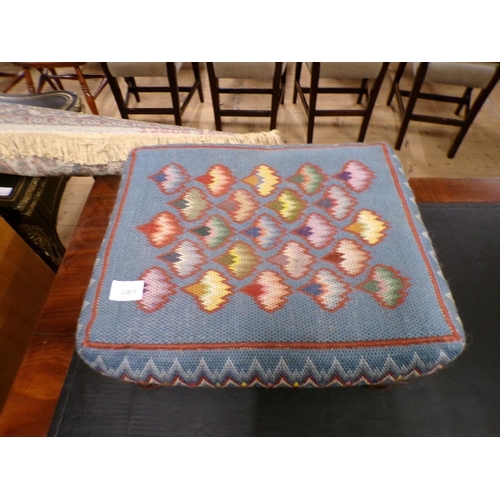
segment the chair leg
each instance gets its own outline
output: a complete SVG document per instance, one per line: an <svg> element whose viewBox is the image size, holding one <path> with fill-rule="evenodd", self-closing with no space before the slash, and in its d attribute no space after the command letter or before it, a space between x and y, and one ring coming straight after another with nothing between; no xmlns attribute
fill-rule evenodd
<svg viewBox="0 0 500 500"><path fill-rule="evenodd" d="M204 98L203 93L201 79L199 64L198 62L191 62L192 66L195 77L195 81L196 83L200 101L202 103L204 102Z"/></svg>
<svg viewBox="0 0 500 500"><path fill-rule="evenodd" d="M275 71L273 81L272 96L271 111L270 130L276 129L277 120L277 116L280 102L282 98L282 76L281 72L283 63L278 62L275 66Z"/></svg>
<svg viewBox="0 0 500 500"><path fill-rule="evenodd" d="M24 73L25 78L29 94L36 94L34 84L31 73L29 68L25 68Z"/></svg>
<svg viewBox="0 0 500 500"><path fill-rule="evenodd" d="M466 88L466 89L463 96L462 97L462 101L458 106L455 112L455 115L459 115L464 105L465 107L466 105L466 113L468 113L470 109L470 104L472 92L473 88Z"/></svg>
<svg viewBox="0 0 500 500"><path fill-rule="evenodd" d="M60 90L64 90L64 88L60 80L56 78L55 80L55 84L58 88ZM50 69L51 74L55 76L58 76L56 71L53 67L52 69ZM47 78L47 79L47 80L50 85L51 81L50 77Z"/></svg>
<svg viewBox="0 0 500 500"><path fill-rule="evenodd" d="M467 115L463 124L453 142L448 152L447 157L451 159L454 157L462 141L475 118L489 95L500 79L500 64L498 64L496 72L488 84L479 94Z"/></svg>
<svg viewBox="0 0 500 500"><path fill-rule="evenodd" d="M360 88L360 90L358 95L357 104L361 104L362 102L363 95L367 94L368 95L367 85L368 81L368 79L364 78L362 81Z"/></svg>
<svg viewBox="0 0 500 500"><path fill-rule="evenodd" d="M125 103L116 77L112 76L108 68L107 64L102 62L101 65L106 76L107 80L109 84L114 97L121 116L124 119L128 119L129 117Z"/></svg>
<svg viewBox="0 0 500 500"><path fill-rule="evenodd" d="M177 79L177 72L175 67L175 63L171 62L167 63L167 73L169 81L171 96L173 107L173 112L176 125L180 126L182 125L181 114L181 108L179 92L178 84Z"/></svg>
<svg viewBox="0 0 500 500"><path fill-rule="evenodd" d="M396 89L399 85L399 83L403 74L407 63L405 62L401 62L398 66L397 70L396 71L395 78L390 91L387 102L387 104L389 107L391 103L395 93Z"/></svg>
<svg viewBox="0 0 500 500"><path fill-rule="evenodd" d="M422 86L424 81L428 66L429 63L421 62L417 72L413 86L410 94L408 103L405 110L395 146L396 151L400 149L414 109Z"/></svg>
<svg viewBox="0 0 500 500"><path fill-rule="evenodd" d="M56 79L57 86L53 83L51 78L48 75L48 69L38 69L40 75L37 89L36 93L40 93L47 82L54 91L60 90L64 90L60 81ZM51 69L50 71L52 74L57 76L55 69Z"/></svg>
<svg viewBox="0 0 500 500"><path fill-rule="evenodd" d="M93 114L98 115L98 110L93 97L88 87L85 79L81 70L79 66L75 66L74 68L77 77L88 105Z"/></svg>
<svg viewBox="0 0 500 500"><path fill-rule="evenodd" d="M293 96L293 104L295 104L297 100L297 95L298 93L297 86L300 86L300 80L302 63L300 62L296 62L295 75L294 87Z"/></svg>
<svg viewBox="0 0 500 500"><path fill-rule="evenodd" d="M281 98L280 103L283 104L284 104L285 96L286 82L287 76L287 70L286 68L282 75L281 80Z"/></svg>
<svg viewBox="0 0 500 500"><path fill-rule="evenodd" d="M133 94L137 103L141 102L140 101L140 95L138 91L136 89L137 85L134 77L124 77L124 79L127 85L128 92Z"/></svg>
<svg viewBox="0 0 500 500"><path fill-rule="evenodd" d="M374 85L369 95L368 103L366 108L361 127L358 139L358 142L363 142L365 137L368 126L374 107L375 103L381 87L384 78L388 68L389 64L388 62L382 64L383 65L381 70L374 83Z"/></svg>
<svg viewBox="0 0 500 500"><path fill-rule="evenodd" d="M40 93L43 89L44 86L47 81L47 74L48 70L46 69L38 69L39 73L40 71L40 76L38 82L37 88L35 93ZM51 82L51 86L53 90L57 90L53 84Z"/></svg>
<svg viewBox="0 0 500 500"><path fill-rule="evenodd" d="M316 108L318 86L319 86L320 63L312 63L311 79L310 90L309 105L308 114L307 137L307 143L312 143L313 141L314 124Z"/></svg>
<svg viewBox="0 0 500 500"><path fill-rule="evenodd" d="M215 126L217 131L222 131L222 127L220 109L220 101L218 80L215 74L213 63L207 62L206 64L208 73L211 93L214 113Z"/></svg>

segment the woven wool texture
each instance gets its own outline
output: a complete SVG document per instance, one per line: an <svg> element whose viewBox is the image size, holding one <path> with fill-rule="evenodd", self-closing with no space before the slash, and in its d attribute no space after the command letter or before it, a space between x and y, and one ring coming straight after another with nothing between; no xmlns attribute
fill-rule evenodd
<svg viewBox="0 0 500 500"><path fill-rule="evenodd" d="M432 373L454 359L464 347L464 335L457 311L399 161L387 144L338 146L266 146L173 145L134 149L124 169L117 201L93 273L82 310L77 337L77 352L90 366L106 375L137 383L174 385L315 387L384 383ZM143 299L125 302L109 300L112 281L144 281Z"/></svg>

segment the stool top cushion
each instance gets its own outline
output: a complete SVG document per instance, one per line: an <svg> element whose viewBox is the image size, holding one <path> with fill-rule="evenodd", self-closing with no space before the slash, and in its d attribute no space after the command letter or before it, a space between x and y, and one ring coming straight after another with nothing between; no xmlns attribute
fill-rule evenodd
<svg viewBox="0 0 500 500"><path fill-rule="evenodd" d="M320 78L343 79L376 79L381 70L384 63L381 62L321 62L320 71ZM306 63L310 71L312 71L312 63Z"/></svg>
<svg viewBox="0 0 500 500"><path fill-rule="evenodd" d="M156 77L160 76L167 77L167 68L165 62L107 62L108 68L111 74L116 77ZM176 62L175 65L177 71L181 70L183 63L181 62Z"/></svg>
<svg viewBox="0 0 500 500"><path fill-rule="evenodd" d="M77 339L77 353L93 368L109 376L137 383L200 386L321 386L387 383L433 372L457 357L464 345L464 333L447 284L443 276L407 180L393 151L386 144L339 146L282 146L176 145L134 149L124 170L114 211L94 269L80 317Z"/></svg>
<svg viewBox="0 0 500 500"><path fill-rule="evenodd" d="M432 83L445 84L484 89L491 80L499 63L454 62L430 62L425 78L425 82ZM414 75L416 75L419 64L414 62L412 65Z"/></svg>
<svg viewBox="0 0 500 500"><path fill-rule="evenodd" d="M215 73L217 78L242 79L273 79L276 67L276 63L272 62L214 62L213 64ZM282 66L282 73L285 71L287 64L285 61Z"/></svg>

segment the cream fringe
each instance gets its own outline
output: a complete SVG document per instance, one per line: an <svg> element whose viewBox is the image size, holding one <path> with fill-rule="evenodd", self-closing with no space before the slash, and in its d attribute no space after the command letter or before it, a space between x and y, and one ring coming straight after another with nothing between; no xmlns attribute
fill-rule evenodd
<svg viewBox="0 0 500 500"><path fill-rule="evenodd" d="M0 136L0 157L9 158L14 158L34 156L58 159L72 164L93 165L102 165L110 162L125 161L131 150L138 147L168 144L235 144L258 145L280 145L284 143L278 130L273 130L268 132L226 135L208 134L159 134L149 133L145 134L117 133L90 134L70 132L43 133L31 131L1 131Z"/></svg>

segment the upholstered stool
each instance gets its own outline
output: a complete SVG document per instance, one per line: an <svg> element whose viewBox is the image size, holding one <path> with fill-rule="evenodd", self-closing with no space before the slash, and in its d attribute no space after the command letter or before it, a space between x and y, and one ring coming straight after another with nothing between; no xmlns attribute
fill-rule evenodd
<svg viewBox="0 0 500 500"><path fill-rule="evenodd" d="M442 274L410 188L395 155L386 144L339 147L313 146L169 145L133 150L123 173L115 207L89 283L77 333L77 351L86 363L105 375L142 384L209 386L319 387L384 384L435 372L458 356L464 345L464 333L447 284Z"/></svg>
<svg viewBox="0 0 500 500"><path fill-rule="evenodd" d="M221 117L226 116L253 117L270 117L270 131L276 128L279 104L284 102L284 96L285 92L287 63L279 62L206 62L212 98L216 130L222 130L222 124ZM251 94L266 94L271 96L268 109L228 109L221 106L221 94L234 94L238 95ZM239 84L234 84L230 87L220 85L220 80L228 81L233 80L241 81L243 80L268 82L265 87L254 85L250 87Z"/></svg>
<svg viewBox="0 0 500 500"><path fill-rule="evenodd" d="M388 62L319 62L305 63L310 73L310 86L301 86L301 75L302 63L297 61L296 66L293 99L294 104L299 96L308 117L307 130L307 143L313 143L315 117L352 116L358 116L363 118L358 137L358 142L363 142L365 137L374 106L389 64ZM353 94L357 96L357 104L361 105L364 95L367 99L366 106L355 109L317 109L318 97L325 94ZM360 86L340 86L339 82L345 81L351 82L356 80L360 81ZM321 80L336 80L336 86L319 85ZM368 87L368 81L372 81L370 90Z"/></svg>
<svg viewBox="0 0 500 500"><path fill-rule="evenodd" d="M500 63L434 62L411 63L411 68L414 78L411 90L400 89L400 81L404 73L407 63L402 61L398 66L388 99L387 104L390 105L395 94L401 117L401 124L395 146L396 151L401 148L410 121L414 121L458 127L458 131L447 153L448 158L454 158L461 143L482 107L500 79ZM455 117L446 116L444 109L438 114L424 114L415 111L417 103L420 99L449 103L458 104L455 113ZM428 84L449 85L464 89L461 96L453 95L447 90L442 90L438 93L423 91L424 85ZM458 117L463 108L465 112L463 117ZM474 88L478 90L474 98L472 98ZM407 97L407 103L403 103L403 97Z"/></svg>

